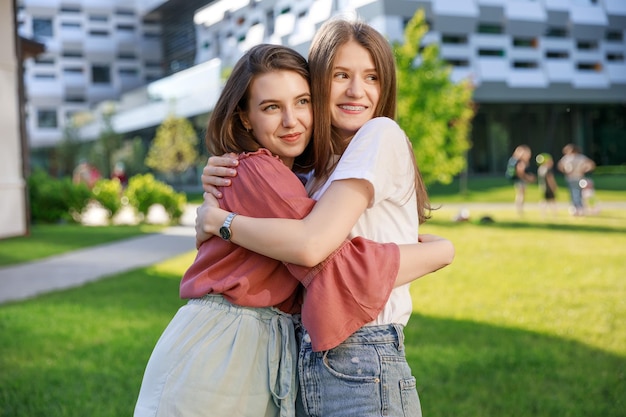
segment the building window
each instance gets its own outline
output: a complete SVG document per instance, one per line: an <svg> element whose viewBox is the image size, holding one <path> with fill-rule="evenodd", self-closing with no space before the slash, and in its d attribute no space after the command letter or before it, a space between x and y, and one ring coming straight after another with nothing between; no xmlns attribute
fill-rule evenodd
<svg viewBox="0 0 626 417"><path fill-rule="evenodd" d="M469 61L466 59L446 59L446 62L450 65L454 67L469 67Z"/></svg>
<svg viewBox="0 0 626 417"><path fill-rule="evenodd" d="M81 67L68 67L64 68L64 74L71 75L78 75L83 74L83 68Z"/></svg>
<svg viewBox="0 0 626 417"><path fill-rule="evenodd" d="M133 77L139 76L138 75L138 70L135 68L120 68L118 72L119 72L120 76Z"/></svg>
<svg viewBox="0 0 626 417"><path fill-rule="evenodd" d="M92 76L92 82L95 84L111 84L111 73L109 65L93 65L91 70Z"/></svg>
<svg viewBox="0 0 626 417"><path fill-rule="evenodd" d="M156 40L160 39L161 35L159 33L147 32L143 34L144 39L156 39Z"/></svg>
<svg viewBox="0 0 626 417"><path fill-rule="evenodd" d="M557 38L565 38L568 36L568 32L566 28L562 27L549 27L546 31L545 35L546 37Z"/></svg>
<svg viewBox="0 0 626 417"><path fill-rule="evenodd" d="M623 33L622 31L614 30L609 30L606 32L605 39L608 41L616 42L620 42L623 41Z"/></svg>
<svg viewBox="0 0 626 417"><path fill-rule="evenodd" d="M468 43L468 37L465 35L460 35L442 34L442 44L464 45Z"/></svg>
<svg viewBox="0 0 626 417"><path fill-rule="evenodd" d="M531 61L515 61L512 63L512 67L518 69L534 69L538 68L538 66L537 62Z"/></svg>
<svg viewBox="0 0 626 417"><path fill-rule="evenodd" d="M127 32L134 32L135 30L135 26L130 24L118 24L116 27L118 31Z"/></svg>
<svg viewBox="0 0 626 417"><path fill-rule="evenodd" d="M600 63L594 62L581 62L577 63L577 68L579 71L583 71L587 72L591 71L598 72L602 71L602 66Z"/></svg>
<svg viewBox="0 0 626 417"><path fill-rule="evenodd" d="M606 56L606 60L610 62L624 62L624 54L620 52L608 52Z"/></svg>
<svg viewBox="0 0 626 417"><path fill-rule="evenodd" d="M577 48L580 50L588 51L593 50L597 50L598 48L598 43L595 41L579 41L581 40L577 41Z"/></svg>
<svg viewBox="0 0 626 417"><path fill-rule="evenodd" d="M118 59L121 60L134 60L137 58L135 53L133 52L119 52L117 56Z"/></svg>
<svg viewBox="0 0 626 417"><path fill-rule="evenodd" d="M556 50L549 51L551 50L545 52L546 59L568 59L570 54L566 51L554 51Z"/></svg>
<svg viewBox="0 0 626 417"><path fill-rule="evenodd" d="M58 128L57 114L56 110L52 109L39 109L37 112L37 126L40 128Z"/></svg>
<svg viewBox="0 0 626 417"><path fill-rule="evenodd" d="M77 14L81 12L81 8L77 6L62 6L61 5L60 10L62 13L68 13Z"/></svg>
<svg viewBox="0 0 626 417"><path fill-rule="evenodd" d="M35 18L32 23L33 25L33 33L34 37L53 37L53 31L52 20L50 19Z"/></svg>
<svg viewBox="0 0 626 417"><path fill-rule="evenodd" d="M54 58L48 57L43 57L45 58L40 57L36 57L38 58L35 58L35 63L38 65L54 65L55 61Z"/></svg>
<svg viewBox="0 0 626 417"><path fill-rule="evenodd" d="M34 78L40 80L53 80L55 79L55 75L54 74L46 73L40 73L38 74L34 74Z"/></svg>
<svg viewBox="0 0 626 417"><path fill-rule="evenodd" d="M108 20L108 16L104 15L89 15L89 21L94 22L107 22Z"/></svg>
<svg viewBox="0 0 626 417"><path fill-rule="evenodd" d="M63 51L62 56L65 58L82 58L83 56L82 52L78 51Z"/></svg>
<svg viewBox="0 0 626 417"><path fill-rule="evenodd" d="M503 33L503 29L501 25L489 23L479 23L478 26L477 31L478 33L487 34L501 34Z"/></svg>
<svg viewBox="0 0 626 417"><path fill-rule="evenodd" d="M513 38L513 46L519 48L536 48L537 46L537 39L535 38Z"/></svg>
<svg viewBox="0 0 626 417"><path fill-rule="evenodd" d="M135 14L133 10L131 9L118 9L114 12L119 16L127 16L131 17L136 15Z"/></svg>
<svg viewBox="0 0 626 417"><path fill-rule="evenodd" d="M504 50L494 49L479 49L478 54L479 56L494 57L503 57L506 55L505 54Z"/></svg>
<svg viewBox="0 0 626 417"><path fill-rule="evenodd" d="M89 33L91 36L98 37L107 37L109 36L109 32L105 30L90 30Z"/></svg>
<svg viewBox="0 0 626 417"><path fill-rule="evenodd" d="M85 103L86 101L85 97L81 95L69 95L71 96L66 96L65 101L65 102L70 103Z"/></svg>
<svg viewBox="0 0 626 417"><path fill-rule="evenodd" d="M77 22L62 22L61 25L62 28L71 29L79 29L81 28L81 24Z"/></svg>

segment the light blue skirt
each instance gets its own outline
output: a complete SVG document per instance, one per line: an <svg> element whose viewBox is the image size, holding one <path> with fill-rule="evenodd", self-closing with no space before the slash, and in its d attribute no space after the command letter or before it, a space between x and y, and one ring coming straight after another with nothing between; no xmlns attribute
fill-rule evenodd
<svg viewBox="0 0 626 417"><path fill-rule="evenodd" d="M295 416L297 353L294 318L273 308L251 308L235 306L218 295L211 295L191 300L185 306L181 307L156 344L146 368L134 414L135 417L170 417L174 416L195 417L246 417L288 417Z"/></svg>

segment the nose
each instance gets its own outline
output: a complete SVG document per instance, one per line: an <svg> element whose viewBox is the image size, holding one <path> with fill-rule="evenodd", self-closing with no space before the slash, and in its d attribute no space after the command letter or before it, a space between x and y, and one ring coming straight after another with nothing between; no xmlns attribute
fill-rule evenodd
<svg viewBox="0 0 626 417"><path fill-rule="evenodd" d="M351 79L350 83L346 92L347 96L351 97L358 98L362 97L364 93L363 92L362 80L361 80L356 77L355 77Z"/></svg>
<svg viewBox="0 0 626 417"><path fill-rule="evenodd" d="M283 113L282 122L283 126L286 127L291 127L295 126L297 122L296 119L295 113L293 109L289 107L286 107Z"/></svg>

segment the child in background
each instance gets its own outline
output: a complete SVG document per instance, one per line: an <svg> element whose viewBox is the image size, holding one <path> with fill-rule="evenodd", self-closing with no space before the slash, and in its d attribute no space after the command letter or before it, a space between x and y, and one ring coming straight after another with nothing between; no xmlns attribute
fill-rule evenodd
<svg viewBox="0 0 626 417"><path fill-rule="evenodd" d="M557 216L556 195L558 186L556 182L553 169L554 165L553 159L549 153L542 153L536 156L536 162L538 165L537 178L538 176L538 183L541 194L540 207L543 215L545 216L547 211L551 212L553 216Z"/></svg>

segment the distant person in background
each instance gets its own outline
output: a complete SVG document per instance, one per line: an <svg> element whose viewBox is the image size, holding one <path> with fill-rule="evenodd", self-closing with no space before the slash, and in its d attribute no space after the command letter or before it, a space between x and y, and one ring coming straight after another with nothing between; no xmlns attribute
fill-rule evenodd
<svg viewBox="0 0 626 417"><path fill-rule="evenodd" d="M515 191L515 203L516 209L519 215L522 216L524 207L527 184L535 181L536 179L535 175L530 170L530 162L532 154L530 147L526 145L518 145L509 159L507 170L511 173L508 176L513 180Z"/></svg>
<svg viewBox="0 0 626 417"><path fill-rule="evenodd" d="M96 167L90 164L85 160L81 160L77 167L73 170L73 183L78 184L83 183L87 185L89 189L92 189L95 184L101 177L100 173Z"/></svg>
<svg viewBox="0 0 626 417"><path fill-rule="evenodd" d="M118 179L123 187L125 187L128 183L128 179L125 172L125 167L123 163L119 162L115 164L115 166L113 172L111 176L112 179Z"/></svg>
<svg viewBox="0 0 626 417"><path fill-rule="evenodd" d="M577 216L581 216L585 214L584 202L582 193L583 187L588 182L582 181L588 173L594 170L596 166L595 162L586 156L582 154L579 146L569 143L562 150L563 156L559 161L557 165L558 169L564 174L569 188L572 206L570 210L571 214Z"/></svg>
<svg viewBox="0 0 626 417"><path fill-rule="evenodd" d="M538 165L537 175L539 188L541 193L540 207L543 215L545 216L546 212L550 211L554 217L557 213L556 196L558 186L555 179L553 167L554 167L554 161L550 154L546 153L542 153L536 156L536 162Z"/></svg>

